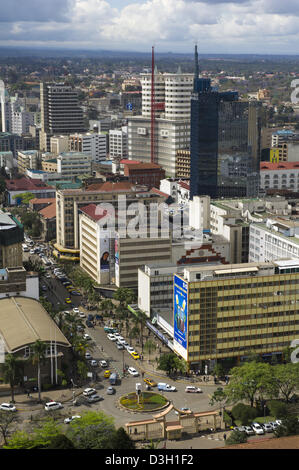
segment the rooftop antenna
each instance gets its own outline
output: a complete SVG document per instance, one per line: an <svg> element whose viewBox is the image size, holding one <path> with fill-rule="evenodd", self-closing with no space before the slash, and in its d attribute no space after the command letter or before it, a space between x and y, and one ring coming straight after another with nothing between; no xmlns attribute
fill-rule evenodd
<svg viewBox="0 0 299 470"><path fill-rule="evenodd" d="M195 51L194 58L195 62L194 75L194 80L198 79L199 77L199 66L198 59L197 42L195 45Z"/></svg>
<svg viewBox="0 0 299 470"><path fill-rule="evenodd" d="M151 82L151 163L155 163L155 67L154 50L154 46L152 46L152 61Z"/></svg>

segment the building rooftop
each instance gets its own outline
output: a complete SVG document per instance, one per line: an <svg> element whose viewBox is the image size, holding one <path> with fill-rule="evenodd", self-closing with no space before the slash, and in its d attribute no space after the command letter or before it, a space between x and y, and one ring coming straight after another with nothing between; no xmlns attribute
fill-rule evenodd
<svg viewBox="0 0 299 470"><path fill-rule="evenodd" d="M299 169L299 162L280 162L276 163L268 162L261 162L260 165L260 169L261 171L268 170L284 170Z"/></svg>
<svg viewBox="0 0 299 470"><path fill-rule="evenodd" d="M69 347L70 344L50 316L39 302L33 299L22 297L1 298L0 303L1 319L0 332L4 340L5 348L6 352L12 353L33 343L38 340L49 342L55 339L58 344Z"/></svg>
<svg viewBox="0 0 299 470"><path fill-rule="evenodd" d="M41 180L36 179L32 179L28 177L25 176L18 179L6 180L6 186L8 191L27 191L34 190L51 189L50 187Z"/></svg>
<svg viewBox="0 0 299 470"><path fill-rule="evenodd" d="M80 209L80 210L82 213L87 215L95 221L97 221L107 216L108 212L105 208L104 210L100 205L92 204L90 204L81 208Z"/></svg>
<svg viewBox="0 0 299 470"><path fill-rule="evenodd" d="M39 211L39 214L45 219L52 219L56 217L56 202L55 202L53 203L52 203L47 206Z"/></svg>
<svg viewBox="0 0 299 470"><path fill-rule="evenodd" d="M251 226L260 227L270 233L274 236L277 236L297 245L299 245L299 238L298 238L294 236L287 236L276 230L274 230L268 227L265 223L256 222L252 224L251 225Z"/></svg>

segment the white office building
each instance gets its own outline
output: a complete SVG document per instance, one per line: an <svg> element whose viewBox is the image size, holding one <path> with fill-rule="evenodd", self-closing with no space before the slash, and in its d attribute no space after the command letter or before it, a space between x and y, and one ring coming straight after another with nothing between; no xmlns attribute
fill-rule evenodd
<svg viewBox="0 0 299 470"><path fill-rule="evenodd" d="M86 154L82 152L62 152L57 158L57 171L61 176L70 177L84 175L91 175L91 170L92 160L91 156Z"/></svg>
<svg viewBox="0 0 299 470"><path fill-rule="evenodd" d="M110 130L109 133L109 154L111 159L119 158L123 159L128 157L128 127L124 125L121 129L115 130Z"/></svg>
<svg viewBox="0 0 299 470"><path fill-rule="evenodd" d="M100 162L106 159L107 151L107 138L106 134L102 133L87 133L83 134L71 134L69 137L69 151L83 152L86 155L90 155L94 163Z"/></svg>

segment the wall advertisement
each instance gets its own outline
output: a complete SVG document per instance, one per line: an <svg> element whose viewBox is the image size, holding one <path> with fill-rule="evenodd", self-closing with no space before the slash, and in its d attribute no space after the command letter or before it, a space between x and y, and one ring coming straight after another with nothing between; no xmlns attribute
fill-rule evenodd
<svg viewBox="0 0 299 470"><path fill-rule="evenodd" d="M174 275L174 297L173 301L174 323L174 350L182 357L187 361L188 355L188 283L187 283L177 275Z"/></svg>

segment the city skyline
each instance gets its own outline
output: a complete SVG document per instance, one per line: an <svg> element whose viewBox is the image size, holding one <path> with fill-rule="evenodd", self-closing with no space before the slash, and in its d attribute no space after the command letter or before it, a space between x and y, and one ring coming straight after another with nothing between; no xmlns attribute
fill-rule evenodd
<svg viewBox="0 0 299 470"><path fill-rule="evenodd" d="M189 52L197 41L200 53L261 54L297 54L299 4L294 0L280 2L276 0L207 0L201 1L185 0L52 0L46 3L35 0L27 0L21 3L16 0L12 0L9 4L0 0L2 28L0 34L0 46L44 47L121 50L145 52L154 44L158 52Z"/></svg>

